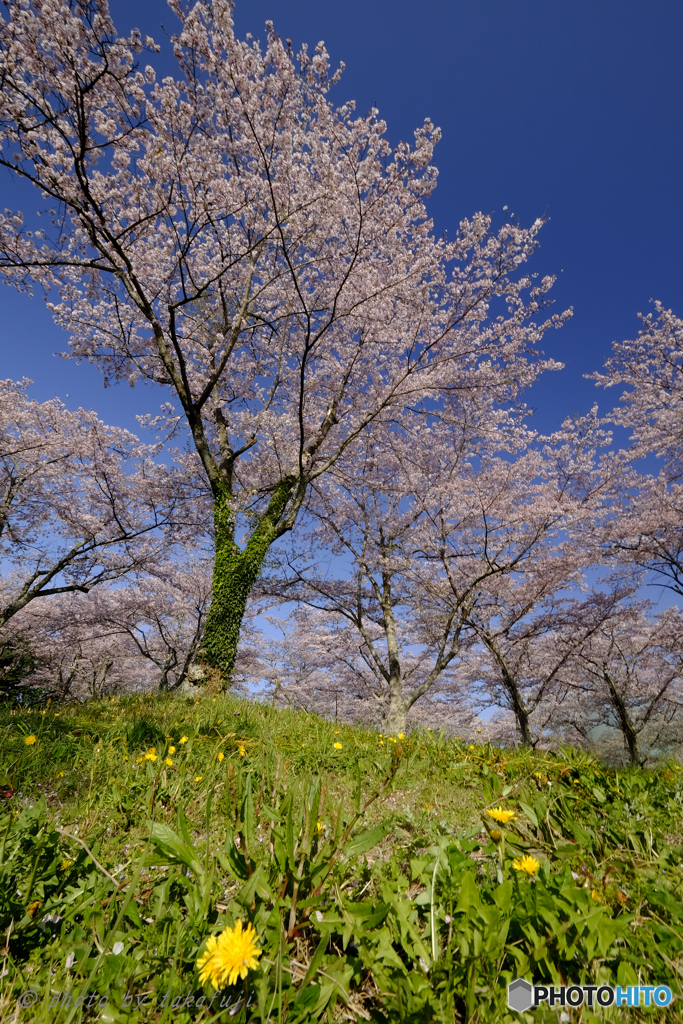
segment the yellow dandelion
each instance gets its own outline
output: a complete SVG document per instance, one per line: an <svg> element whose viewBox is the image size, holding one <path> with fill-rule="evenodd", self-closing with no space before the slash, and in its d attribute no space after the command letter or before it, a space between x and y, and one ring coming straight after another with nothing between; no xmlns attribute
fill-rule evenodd
<svg viewBox="0 0 683 1024"><path fill-rule="evenodd" d="M128 761L129 759L129 757L128 756L124 756L124 761Z"/></svg>
<svg viewBox="0 0 683 1024"><path fill-rule="evenodd" d="M602 899L600 893L594 888L592 890L590 895L594 902L599 903Z"/></svg>
<svg viewBox="0 0 683 1024"><path fill-rule="evenodd" d="M532 876L537 872L540 866L540 861L529 855L524 855L521 859L517 858L513 860L512 865L515 870L520 871Z"/></svg>
<svg viewBox="0 0 683 1024"><path fill-rule="evenodd" d="M335 730L335 735L339 735L340 731L339 730Z"/></svg>
<svg viewBox="0 0 683 1024"><path fill-rule="evenodd" d="M301 744L302 748L305 748L305 743L303 743Z"/></svg>
<svg viewBox="0 0 683 1024"><path fill-rule="evenodd" d="M541 779L543 778L543 776L541 772L534 772L534 777Z"/></svg>
<svg viewBox="0 0 683 1024"><path fill-rule="evenodd" d="M474 745L472 744L471 743L468 747L468 749L472 750L475 749Z"/></svg>
<svg viewBox="0 0 683 1024"><path fill-rule="evenodd" d="M200 782L202 780L203 776L202 775L198 775L194 777L194 781L196 782Z"/></svg>
<svg viewBox="0 0 683 1024"><path fill-rule="evenodd" d="M228 928L218 936L211 936L207 941L204 954L196 961L200 982L204 983L210 981L216 991L233 984L239 979L246 978L248 971L258 968L258 958L262 951L257 944L258 937L251 923L243 928L242 921L238 920L233 928Z"/></svg>
<svg viewBox="0 0 683 1024"><path fill-rule="evenodd" d="M502 824L505 824L516 817L515 812L498 806L498 807L486 810L486 814L490 817Z"/></svg>
<svg viewBox="0 0 683 1024"><path fill-rule="evenodd" d="M25 738L25 744L30 746L36 743L37 739L35 735L30 735Z"/></svg>
<svg viewBox="0 0 683 1024"><path fill-rule="evenodd" d="M173 762L171 758L166 758L165 763L169 766L173 766Z"/></svg>
<svg viewBox="0 0 683 1024"><path fill-rule="evenodd" d="M404 734L400 732L396 735L398 735L398 739L404 739Z"/></svg>
<svg viewBox="0 0 683 1024"><path fill-rule="evenodd" d="M341 750L342 748L342 744L338 742L335 742L333 745L334 749Z"/></svg>
<svg viewBox="0 0 683 1024"><path fill-rule="evenodd" d="M318 834L321 834L324 830L324 824L319 819L317 822L316 829Z"/></svg>
<svg viewBox="0 0 683 1024"><path fill-rule="evenodd" d="M239 743L238 748L238 753L240 757L244 757L246 753L246 749L244 745Z"/></svg>
<svg viewBox="0 0 683 1024"><path fill-rule="evenodd" d="M188 741L188 737L186 736L182 736L179 741L180 744L184 744Z"/></svg>
<svg viewBox="0 0 683 1024"><path fill-rule="evenodd" d="M213 697L212 702L216 702L216 698L214 698Z"/></svg>
<svg viewBox="0 0 683 1024"><path fill-rule="evenodd" d="M41 900L36 900L31 903L28 908L28 912L31 917L33 917L41 904Z"/></svg>
<svg viewBox="0 0 683 1024"><path fill-rule="evenodd" d="M176 747L172 745L172 746L169 747L169 754L173 755L176 751Z"/></svg>
<svg viewBox="0 0 683 1024"><path fill-rule="evenodd" d="M58 777L64 777L65 772L63 771L62 771L58 773Z"/></svg>
<svg viewBox="0 0 683 1024"><path fill-rule="evenodd" d="M137 758L135 763L138 764L139 764L146 758L141 757L139 758Z"/></svg>
<svg viewBox="0 0 683 1024"><path fill-rule="evenodd" d="M153 746L149 748L149 753L152 754L156 754L156 747Z"/></svg>
<svg viewBox="0 0 683 1024"><path fill-rule="evenodd" d="M380 740L380 745L385 745L384 742L384 740Z"/></svg>
<svg viewBox="0 0 683 1024"><path fill-rule="evenodd" d="M67 870L73 865L74 861L70 859L63 859L61 863L61 870Z"/></svg>
<svg viewBox="0 0 683 1024"><path fill-rule="evenodd" d="M219 752L217 756L217 758L219 762L223 760L224 759L224 755L223 752Z"/></svg>
<svg viewBox="0 0 683 1024"><path fill-rule="evenodd" d="M148 752L144 757L145 760L149 760L153 762L157 761L157 756L156 754L152 752Z"/></svg>
<svg viewBox="0 0 683 1024"><path fill-rule="evenodd" d="M388 741L394 743L398 742L397 741L394 737L388 737Z"/></svg>
<svg viewBox="0 0 683 1024"><path fill-rule="evenodd" d="M491 829L489 834L494 842L499 842L502 838L502 831L495 829Z"/></svg>
<svg viewBox="0 0 683 1024"><path fill-rule="evenodd" d="M478 734L482 733L483 730L480 728L479 728L475 730Z"/></svg>

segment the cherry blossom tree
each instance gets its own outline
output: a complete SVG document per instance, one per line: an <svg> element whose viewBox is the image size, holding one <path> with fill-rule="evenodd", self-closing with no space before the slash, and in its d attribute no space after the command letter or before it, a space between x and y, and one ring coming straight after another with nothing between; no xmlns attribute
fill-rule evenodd
<svg viewBox="0 0 683 1024"><path fill-rule="evenodd" d="M177 558L151 567L149 573L136 579L124 579L113 585L102 585L86 595L78 592L63 594L51 601L30 605L13 619L8 627L15 638L13 646L19 648L23 637L30 637L31 674L23 680L23 688L51 692L61 699L91 699L115 692L174 691L185 682L202 634L211 591L211 572L208 560L191 562L186 559Z"/></svg>
<svg viewBox="0 0 683 1024"><path fill-rule="evenodd" d="M27 395L28 380L18 383L0 380L0 555L5 573L0 584L0 629L35 600L72 592L88 593L96 586L145 572L180 536L179 501L171 471L154 461L154 450L127 431L104 425L93 412L67 410L58 399L40 403Z"/></svg>
<svg viewBox="0 0 683 1024"><path fill-rule="evenodd" d="M613 356L605 362L605 373L593 373L590 377L606 388L626 386L620 397L620 404L612 413L613 421L631 430L632 456L638 458L653 453L663 461L664 472L668 480L678 480L683 474L683 345L683 321L656 301L654 315L640 316L643 326L636 339L613 344Z"/></svg>
<svg viewBox="0 0 683 1024"><path fill-rule="evenodd" d="M484 415L480 406L467 410L459 400L447 426L444 412L431 427L421 415L403 417L399 429L359 443L350 455L312 489L307 511L313 523L309 549L284 551L270 594L299 604L290 644L298 645L309 667L309 688L322 673L363 702L371 695L389 734L405 730L409 710L430 690L434 699L471 704L464 695L474 682L460 664L471 659L472 641L491 642L499 632L504 599L516 601L520 607L514 621L521 621L542 597L580 576L586 550L568 544L561 534L590 512L591 504L575 494L574 477L558 473L559 460L528 444L530 436L510 419ZM533 577L536 590L530 603L531 583L524 588L519 582ZM508 445L516 455L493 454ZM323 552L330 551L334 560L326 566Z"/></svg>
<svg viewBox="0 0 683 1024"><path fill-rule="evenodd" d="M79 602L80 608L71 607L73 620L69 625L70 631L79 633L83 642L96 637L116 636L120 646L125 647L130 683L137 682L140 677L149 678L153 687L161 691L177 690L186 680L202 637L211 593L211 578L207 561L186 564L180 559L158 566L142 578L117 587L101 588L92 595L88 602ZM149 668L140 669L139 662L149 662ZM121 685L127 688L125 679Z"/></svg>
<svg viewBox="0 0 683 1024"><path fill-rule="evenodd" d="M566 677L578 695L584 712L576 724L588 739L595 727L607 725L622 735L625 754L631 764L642 765L654 754L660 752L674 719L679 738L682 723L683 691L683 616L678 608L671 608L653 616L651 602L622 600L615 606L612 594L605 594L586 609L589 619L598 616L602 619L583 644L575 648ZM601 615L600 605L610 610L608 615Z"/></svg>
<svg viewBox="0 0 683 1024"><path fill-rule="evenodd" d="M655 314L641 316L643 327L636 339L614 344L613 356L607 360L604 372L591 375L599 385L608 388L624 386L619 405L611 414L612 421L630 431L630 445L625 453L634 465L629 476L624 478L615 511L606 524L605 540L618 560L652 571L660 583L683 596L683 419L683 321L659 303L655 303ZM659 474L637 472L638 461L649 457L662 460Z"/></svg>
<svg viewBox="0 0 683 1024"><path fill-rule="evenodd" d="M453 241L436 240L423 203L437 182L430 158L439 133L428 120L415 134L415 145L390 146L377 111L358 117L351 102L334 108L326 95L336 81L323 46L293 54L269 26L266 47L234 37L231 0L200 1L187 11L171 0L182 27L172 42L180 73L157 82L153 66L138 67L136 55L158 49L151 39L117 37L105 0L12 2L0 33L0 164L47 198L49 228L8 211L0 219L0 266L6 281L24 290L36 282L49 292L54 317L70 334L73 357L93 360L110 380L153 381L168 388L171 400L156 425L187 431L213 508L215 552L213 592L200 658L228 680L232 672L245 604L270 547L294 526L312 482L325 475L364 432L413 408L438 409L439 396L451 389L494 395L500 403L511 402L548 362L536 357L535 346L549 325L560 326L566 315L539 319L552 278L534 283L522 267L535 249L540 220L527 230L508 222L495 233L487 216L464 221Z"/></svg>
<svg viewBox="0 0 683 1024"><path fill-rule="evenodd" d="M535 747L550 735L574 741L586 734L586 707L576 707L578 694L571 681L575 655L587 641L613 614L615 598L607 602L600 593L584 600L567 597L567 591L580 581L580 559L563 560L555 549L536 552L535 565L526 567L524 578L501 577L471 614L470 622L482 647L464 667L467 679L484 687L492 706L512 712L522 746Z"/></svg>

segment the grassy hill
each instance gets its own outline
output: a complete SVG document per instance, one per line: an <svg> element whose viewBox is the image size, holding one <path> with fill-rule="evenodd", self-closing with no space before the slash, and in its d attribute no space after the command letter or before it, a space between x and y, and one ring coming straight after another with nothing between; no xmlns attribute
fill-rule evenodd
<svg viewBox="0 0 683 1024"><path fill-rule="evenodd" d="M184 1022L431 1021L661 1020L682 1022L683 924L683 772L673 763L655 772L610 770L578 750L558 755L492 748L422 731L396 738L226 697L192 699L151 695L80 705L0 712L0 1021L69 1024L73 1021ZM669 985L674 1000L663 1009L553 1007L519 1014L507 1009L507 984L518 976L540 984Z"/></svg>

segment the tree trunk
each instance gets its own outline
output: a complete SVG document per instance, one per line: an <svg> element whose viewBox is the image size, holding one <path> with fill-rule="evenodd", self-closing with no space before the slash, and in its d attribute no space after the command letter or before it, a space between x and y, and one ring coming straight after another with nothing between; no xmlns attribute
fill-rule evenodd
<svg viewBox="0 0 683 1024"><path fill-rule="evenodd" d="M638 744L638 735L628 712L625 701L608 672L603 670L603 675L610 691L610 699L615 712L624 741L624 745L629 757L630 765L641 766L645 759L641 757Z"/></svg>
<svg viewBox="0 0 683 1024"><path fill-rule="evenodd" d="M389 706L384 721L384 726L387 735L397 737L399 733L405 733L407 725L407 707L401 693L401 682L400 677L396 680L390 680ZM393 686L390 684L394 682Z"/></svg>
<svg viewBox="0 0 683 1024"><path fill-rule="evenodd" d="M515 676L509 672L501 659L499 662L504 686L508 694L517 725L521 735L521 745L532 749L535 745L530 724L530 714L521 695Z"/></svg>
<svg viewBox="0 0 683 1024"><path fill-rule="evenodd" d="M494 641L483 632L478 630L480 637L493 656L499 668L503 685L508 695L510 702L521 736L521 745L532 749L535 745L530 724L530 713L522 697L515 674L509 670L505 656L499 649Z"/></svg>
<svg viewBox="0 0 683 1024"><path fill-rule="evenodd" d="M200 663L217 671L221 677L223 688L227 688L230 684L235 664L240 631L248 596L261 571L265 557L271 544L281 535L280 519L294 488L296 478L284 477L276 488L266 511L251 535L243 551L235 544L234 533L235 526L230 497L225 491L214 500L215 556L211 604L199 656Z"/></svg>

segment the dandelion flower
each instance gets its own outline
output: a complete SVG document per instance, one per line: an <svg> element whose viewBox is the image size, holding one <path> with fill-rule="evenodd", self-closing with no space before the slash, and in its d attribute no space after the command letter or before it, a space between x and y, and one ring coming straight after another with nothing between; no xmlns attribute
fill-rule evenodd
<svg viewBox="0 0 683 1024"><path fill-rule="evenodd" d="M502 835L503 835L501 831L497 829L491 829L489 835L490 833L491 838L494 842L498 842L502 839Z"/></svg>
<svg viewBox="0 0 683 1024"><path fill-rule="evenodd" d="M323 832L324 830L324 824L319 819L317 822L316 829L318 833L319 834Z"/></svg>
<svg viewBox="0 0 683 1024"><path fill-rule="evenodd" d="M63 777L65 773L66 772L62 771L58 773L58 777Z"/></svg>
<svg viewBox="0 0 683 1024"><path fill-rule="evenodd" d="M156 754L156 748L157 747L153 746L149 748L149 753L152 754Z"/></svg>
<svg viewBox="0 0 683 1024"><path fill-rule="evenodd" d="M28 912L31 917L33 917L41 904L41 900L36 900L31 903L28 908Z"/></svg>
<svg viewBox="0 0 683 1024"><path fill-rule="evenodd" d="M476 732L480 734L483 730L481 728L477 728L479 729L476 729Z"/></svg>
<svg viewBox="0 0 683 1024"><path fill-rule="evenodd" d="M335 730L335 735L339 735L340 731L339 730Z"/></svg>
<svg viewBox="0 0 683 1024"><path fill-rule="evenodd" d="M216 991L220 990L226 985L232 985L240 978L246 978L248 971L258 968L258 958L262 951L257 944L258 937L251 923L243 928L242 921L238 920L233 928L228 928L219 935L209 937L204 953L197 961L200 982L210 981Z"/></svg>
<svg viewBox="0 0 683 1024"><path fill-rule="evenodd" d="M512 865L515 870L520 871L532 876L537 872L540 866L540 861L529 855L524 855L521 859L517 858L513 860Z"/></svg>
<svg viewBox="0 0 683 1024"><path fill-rule="evenodd" d="M194 777L194 781L196 782L200 782L202 780L203 776L202 775L198 775Z"/></svg>
<svg viewBox="0 0 683 1024"><path fill-rule="evenodd" d="M171 758L166 758L165 763L169 766L173 766L173 762Z"/></svg>
<svg viewBox="0 0 683 1024"><path fill-rule="evenodd" d="M474 745L472 744L471 743L468 747L468 749L472 750L475 749Z"/></svg>
<svg viewBox="0 0 683 1024"><path fill-rule="evenodd" d="M180 744L184 744L188 741L188 737L186 736L182 736L179 741Z"/></svg>
<svg viewBox="0 0 683 1024"><path fill-rule="evenodd" d="M158 759L156 754L152 752L148 752L143 759L148 760L154 762Z"/></svg>
<svg viewBox="0 0 683 1024"><path fill-rule="evenodd" d="M515 812L507 809L504 809L500 806L486 811L487 815L500 823L505 824L516 817Z"/></svg>
<svg viewBox="0 0 683 1024"><path fill-rule="evenodd" d="M342 748L342 744L338 742L333 743L334 749L341 750Z"/></svg>
<svg viewBox="0 0 683 1024"><path fill-rule="evenodd" d="M61 870L66 870L72 866L74 862L73 860L69 859L63 859L61 863Z"/></svg>
<svg viewBox="0 0 683 1024"><path fill-rule="evenodd" d="M219 752L217 756L217 758L219 762L223 760L224 759L224 755L223 752Z"/></svg>
<svg viewBox="0 0 683 1024"><path fill-rule="evenodd" d="M25 738L25 744L30 746L36 743L37 739L35 735L30 735Z"/></svg>
<svg viewBox="0 0 683 1024"><path fill-rule="evenodd" d="M244 757L246 753L246 749L244 745L239 743L238 748L238 753L240 757Z"/></svg>
<svg viewBox="0 0 683 1024"><path fill-rule="evenodd" d="M384 740L380 740L380 745L385 745L384 742Z"/></svg>
<svg viewBox="0 0 683 1024"><path fill-rule="evenodd" d="M176 747L172 745L172 746L169 747L169 754L173 755L176 751Z"/></svg>
<svg viewBox="0 0 683 1024"><path fill-rule="evenodd" d="M601 895L597 889L593 888L590 894L593 901L597 903L602 901Z"/></svg>
<svg viewBox="0 0 683 1024"><path fill-rule="evenodd" d="M396 735L398 735L398 739L404 739L404 734L400 732Z"/></svg>

